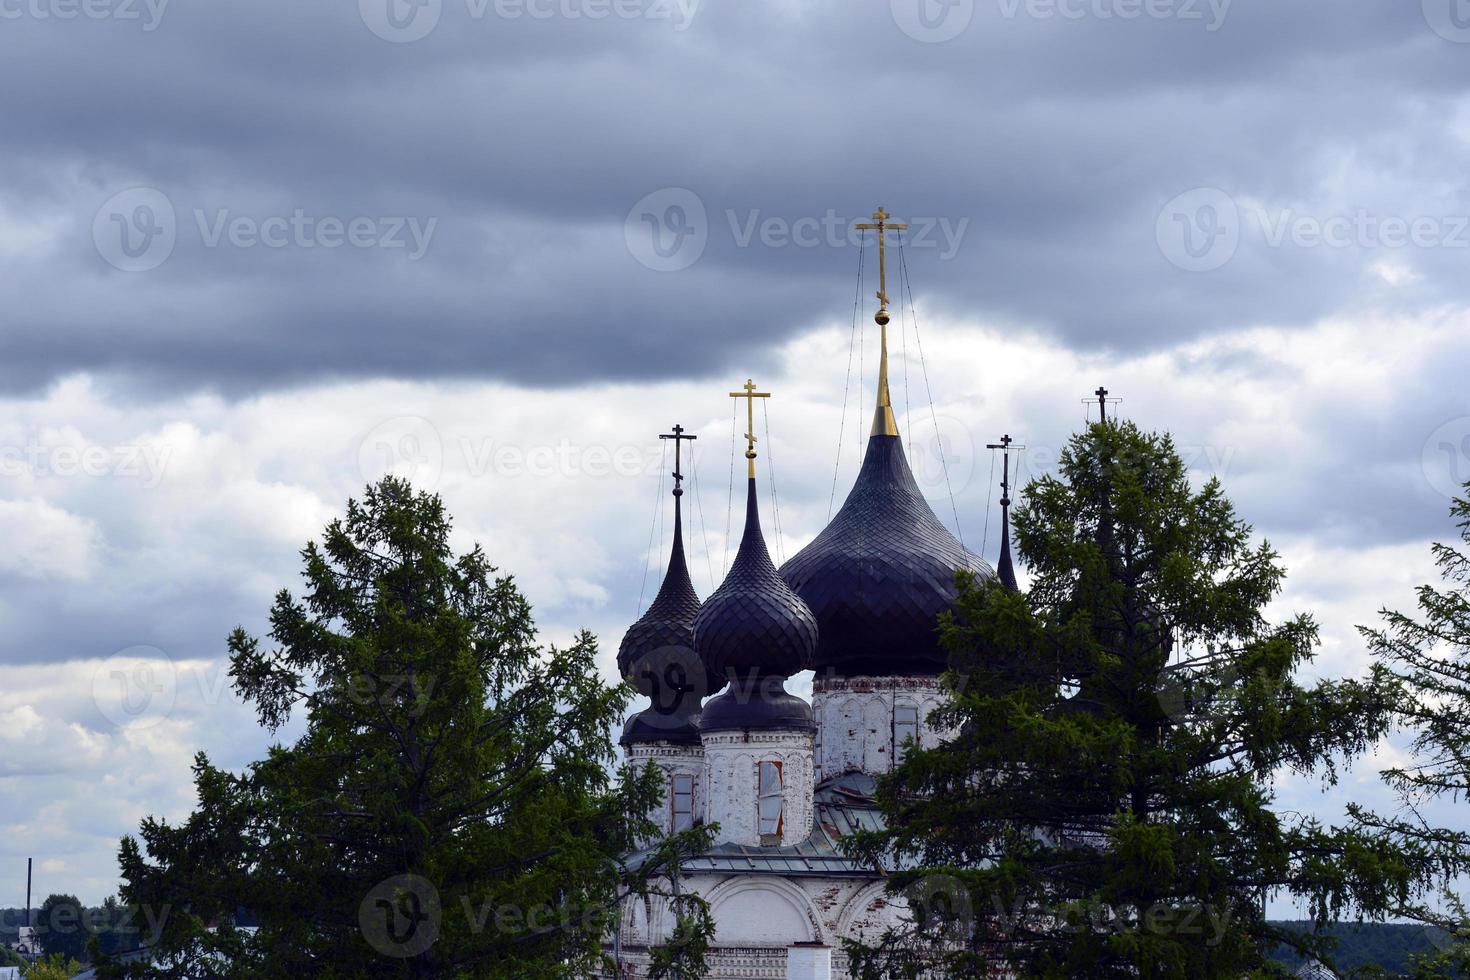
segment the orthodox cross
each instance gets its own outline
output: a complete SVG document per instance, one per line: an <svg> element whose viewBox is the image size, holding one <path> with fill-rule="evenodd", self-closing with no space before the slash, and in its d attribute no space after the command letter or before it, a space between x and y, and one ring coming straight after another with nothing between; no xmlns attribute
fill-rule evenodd
<svg viewBox="0 0 1470 980"><path fill-rule="evenodd" d="M758 392L752 379L748 379L742 391L729 393L731 398L743 398L747 399L748 415L748 423L746 436L747 448L745 455L748 461L748 477L754 480L756 454L754 446L757 441L754 431L753 411L754 399L759 398L770 398L770 393Z"/></svg>
<svg viewBox="0 0 1470 980"><path fill-rule="evenodd" d="M697 439L697 435L686 435L683 427L678 424L674 424L672 434L660 434L659 439L664 440L675 440L676 460L673 474L674 482L673 496L678 497L682 496L681 447L682 441L692 441Z"/></svg>
<svg viewBox="0 0 1470 980"><path fill-rule="evenodd" d="M882 327L889 321L888 312L889 298L886 291L886 230L902 231L907 229L909 225L902 223L891 223L888 219L893 217L880 206L872 215L873 223L859 223L855 227L860 230L876 230L879 251L880 285L877 296L880 302L880 309L874 318Z"/></svg>
<svg viewBox="0 0 1470 980"><path fill-rule="evenodd" d="M876 230L878 243L880 275L880 287L876 295L881 305L874 318L880 329L880 352L878 400L871 434L897 436L898 431L892 407L888 384L887 325L890 321L889 298L886 289L886 230L902 231L908 228L907 224L889 222L890 215L880 206L873 214L874 223L860 223L854 226L860 230Z"/></svg>
<svg viewBox="0 0 1470 980"><path fill-rule="evenodd" d="M1012 446L1013 440L1007 433L1001 439L999 443L993 444L987 444L987 448L992 450L999 449L1003 451L1003 472L1001 505L1003 509L1008 508L1012 501L1009 496L1009 452L1013 450L1025 450L1025 446Z"/></svg>

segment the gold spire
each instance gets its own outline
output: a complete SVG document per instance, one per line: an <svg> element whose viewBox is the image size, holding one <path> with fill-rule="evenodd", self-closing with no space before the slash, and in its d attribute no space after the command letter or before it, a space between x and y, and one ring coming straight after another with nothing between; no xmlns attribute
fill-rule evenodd
<svg viewBox="0 0 1470 980"><path fill-rule="evenodd" d="M890 397L888 378L887 326L890 321L889 300L886 290L886 230L901 231L907 229L908 225L887 221L891 216L880 206L873 214L874 223L860 223L855 226L860 230L877 230L880 279L880 287L877 293L880 306L874 318L880 329L880 357L877 402L871 434L898 436L898 431Z"/></svg>
<svg viewBox="0 0 1470 980"><path fill-rule="evenodd" d="M747 444L747 450L745 454L748 461L748 475L750 479L755 479L755 461L756 457L755 446L757 439L754 433L753 413L754 399L759 398L769 398L771 393L757 392L753 379L748 379L742 391L729 393L732 398L747 398L748 410L748 424L746 436Z"/></svg>

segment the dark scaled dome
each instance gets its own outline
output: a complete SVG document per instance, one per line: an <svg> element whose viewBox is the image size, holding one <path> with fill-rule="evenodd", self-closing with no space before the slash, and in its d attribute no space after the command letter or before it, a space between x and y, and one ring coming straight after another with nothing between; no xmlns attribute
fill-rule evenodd
<svg viewBox="0 0 1470 980"><path fill-rule="evenodd" d="M682 524L678 498L681 491L676 490L674 538L669 566L658 594L643 616L626 632L619 649L617 661L620 674L652 701L651 706L628 720L621 743L645 741L698 742L701 701L725 685L722 679L706 671L694 648L694 624L701 607L687 569L682 538Z"/></svg>
<svg viewBox="0 0 1470 980"><path fill-rule="evenodd" d="M939 643L937 618L952 607L957 594L955 575L961 568L988 577L994 573L984 560L966 550L936 518L913 477L897 432L889 434L879 431L871 436L858 478L838 514L816 539L781 568L782 577L806 602L817 618L821 635L813 668L842 675L932 675L944 671L948 660Z"/></svg>
<svg viewBox="0 0 1470 980"><path fill-rule="evenodd" d="M746 522L738 553L723 583L699 610L694 629L695 648L708 671L735 685L732 690L705 705L703 727L784 727L792 724L811 725L810 705L785 693L781 680L810 667L819 635L815 616L799 596L783 581L770 558L760 527L754 479L749 479Z"/></svg>

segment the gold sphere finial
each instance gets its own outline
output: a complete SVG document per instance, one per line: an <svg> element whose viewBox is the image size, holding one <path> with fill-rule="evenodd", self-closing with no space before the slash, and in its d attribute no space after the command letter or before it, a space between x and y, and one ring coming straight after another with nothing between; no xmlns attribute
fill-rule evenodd
<svg viewBox="0 0 1470 980"><path fill-rule="evenodd" d="M886 326L890 321L890 315L887 307L880 307L874 318L876 323L880 326Z"/></svg>

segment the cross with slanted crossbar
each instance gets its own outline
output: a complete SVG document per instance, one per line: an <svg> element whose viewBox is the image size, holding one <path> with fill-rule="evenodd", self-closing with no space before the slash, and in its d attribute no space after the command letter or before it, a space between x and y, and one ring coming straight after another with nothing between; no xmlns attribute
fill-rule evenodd
<svg viewBox="0 0 1470 980"><path fill-rule="evenodd" d="M678 424L674 424L672 434L660 434L659 439L664 440L675 440L676 454L675 468L673 473L674 485L673 495L677 497L682 496L681 447L682 441L691 441L697 439L697 435L686 435L683 427Z"/></svg>
<svg viewBox="0 0 1470 980"><path fill-rule="evenodd" d="M752 480L755 476L755 461L756 457L755 446L757 439L754 433L753 411L754 399L771 397L769 393L756 391L756 387L752 379L748 379L742 391L729 393L732 398L747 398L748 416L748 423L746 435L747 445L746 457L748 461L748 475Z"/></svg>
<svg viewBox="0 0 1470 980"><path fill-rule="evenodd" d="M909 225L902 223L892 223L887 220L892 216L880 206L873 214L874 223L859 223L854 226L860 230L876 230L879 254L880 276L880 287L877 293L881 308L874 318L881 325L886 325L889 319L888 314L889 298L886 291L886 230L902 231L907 229Z"/></svg>

